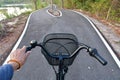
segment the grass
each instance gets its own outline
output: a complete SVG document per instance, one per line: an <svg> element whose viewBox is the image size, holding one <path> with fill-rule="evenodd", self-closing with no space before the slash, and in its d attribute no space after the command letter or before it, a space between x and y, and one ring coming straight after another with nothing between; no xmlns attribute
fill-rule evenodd
<svg viewBox="0 0 120 80"><path fill-rule="evenodd" d="M22 15L28 15L32 13L34 11L28 11L21 14Z"/></svg>
<svg viewBox="0 0 120 80"><path fill-rule="evenodd" d="M3 14L7 17L5 18L9 19L14 17L14 15L8 15L8 13L7 12L3 12Z"/></svg>

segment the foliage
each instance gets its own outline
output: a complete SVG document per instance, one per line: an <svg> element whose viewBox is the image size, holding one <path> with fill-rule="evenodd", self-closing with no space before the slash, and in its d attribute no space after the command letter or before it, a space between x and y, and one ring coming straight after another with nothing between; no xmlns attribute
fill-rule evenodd
<svg viewBox="0 0 120 80"><path fill-rule="evenodd" d="M5 18L9 19L13 17L15 16L13 15L7 15L9 14L5 11L2 11L2 13L7 17Z"/></svg>
<svg viewBox="0 0 120 80"><path fill-rule="evenodd" d="M21 14L22 15L27 15L28 16L31 12L32 14L32 11L28 11Z"/></svg>
<svg viewBox="0 0 120 80"><path fill-rule="evenodd" d="M47 6L47 3L46 2L42 2L39 0L37 1L37 5L38 9L43 8Z"/></svg>
<svg viewBox="0 0 120 80"><path fill-rule="evenodd" d="M96 15L97 16L101 17L107 20L113 20L117 22L120 22L120 0L64 0L64 7L70 9L80 9L91 12L91 13ZM60 5L61 4L61 0L54 0L57 5Z"/></svg>
<svg viewBox="0 0 120 80"><path fill-rule="evenodd" d="M39 0L32 0L35 10L46 7L47 6L47 2Z"/></svg>

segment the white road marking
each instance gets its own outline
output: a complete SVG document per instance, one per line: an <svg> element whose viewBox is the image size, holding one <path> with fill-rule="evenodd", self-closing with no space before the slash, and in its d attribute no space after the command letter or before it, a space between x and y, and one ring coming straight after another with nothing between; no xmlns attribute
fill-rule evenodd
<svg viewBox="0 0 120 80"><path fill-rule="evenodd" d="M86 17L86 16L79 12L75 11L72 11L82 16L88 20L97 33L107 48L113 58L120 69L120 61L119 60L112 49L107 42L99 31L95 26L90 20L90 19Z"/></svg>

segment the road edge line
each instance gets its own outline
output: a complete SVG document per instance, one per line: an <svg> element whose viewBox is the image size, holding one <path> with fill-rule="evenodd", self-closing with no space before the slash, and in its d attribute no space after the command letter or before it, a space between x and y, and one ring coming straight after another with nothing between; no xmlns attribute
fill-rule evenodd
<svg viewBox="0 0 120 80"><path fill-rule="evenodd" d="M28 25L30 18L32 14L33 13L31 13L28 18L24 29L21 35L16 43L10 53L17 49L17 48L21 41L24 36L24 34L25 34L28 27ZM7 64L7 61L10 60L10 55L9 55L6 60L5 60L3 64Z"/></svg>
<svg viewBox="0 0 120 80"><path fill-rule="evenodd" d="M108 50L116 63L120 69L120 61L119 60L112 49L107 42L99 31L91 21L91 20L81 13L76 11L71 10L74 12L82 16L87 19L92 26L95 30L101 39Z"/></svg>

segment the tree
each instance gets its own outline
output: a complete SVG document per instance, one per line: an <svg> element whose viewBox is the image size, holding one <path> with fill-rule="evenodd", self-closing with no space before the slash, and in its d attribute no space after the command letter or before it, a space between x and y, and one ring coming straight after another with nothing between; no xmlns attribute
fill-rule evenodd
<svg viewBox="0 0 120 80"><path fill-rule="evenodd" d="M64 8L64 2L65 1L61 0L61 7Z"/></svg>
<svg viewBox="0 0 120 80"><path fill-rule="evenodd" d="M37 7L37 0L33 0L34 6L35 6L35 10L39 9Z"/></svg>
<svg viewBox="0 0 120 80"><path fill-rule="evenodd" d="M120 16L120 1L118 0L113 0L109 3L111 4L108 9L106 19L107 20L110 18L114 20L114 19L118 19Z"/></svg>
<svg viewBox="0 0 120 80"><path fill-rule="evenodd" d="M113 2L114 0L111 2L111 5L108 10L107 13L106 19L107 21L110 15L110 11L111 12L113 6Z"/></svg>

